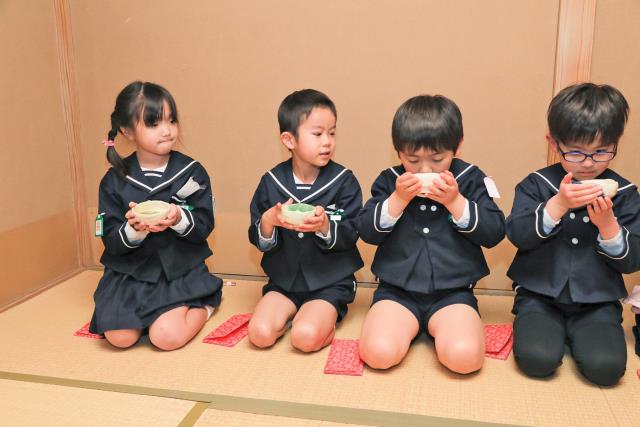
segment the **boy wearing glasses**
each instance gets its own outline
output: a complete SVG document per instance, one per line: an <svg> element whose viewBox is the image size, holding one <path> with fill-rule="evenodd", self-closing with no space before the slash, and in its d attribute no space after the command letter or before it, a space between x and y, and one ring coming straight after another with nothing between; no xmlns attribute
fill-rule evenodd
<svg viewBox="0 0 640 427"><path fill-rule="evenodd" d="M584 83L565 88L554 97L548 109L548 144L560 154L560 162L532 173L517 185L512 211L507 220L507 236L518 250L507 274L514 282L514 355L519 368L530 377L551 376L562 362L565 343L569 345L579 370L590 382L605 386L616 384L625 371L627 353L622 325L620 298L628 295L621 274L640 270L640 197L636 186L607 167L614 157L628 117L628 104L622 94L612 86ZM613 199L603 195L601 186L582 184L583 180L608 178L618 182L619 188Z"/></svg>

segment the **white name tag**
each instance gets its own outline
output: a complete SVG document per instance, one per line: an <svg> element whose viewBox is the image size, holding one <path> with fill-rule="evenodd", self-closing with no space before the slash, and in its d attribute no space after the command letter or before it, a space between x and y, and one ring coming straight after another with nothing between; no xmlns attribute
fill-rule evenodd
<svg viewBox="0 0 640 427"><path fill-rule="evenodd" d="M500 195L496 185L493 179L492 178L488 176L484 178L484 183L490 197L495 198L500 198Z"/></svg>

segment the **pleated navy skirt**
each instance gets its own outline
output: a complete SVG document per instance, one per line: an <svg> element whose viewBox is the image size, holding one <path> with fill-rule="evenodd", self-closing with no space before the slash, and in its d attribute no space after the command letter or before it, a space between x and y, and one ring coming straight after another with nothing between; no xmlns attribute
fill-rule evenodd
<svg viewBox="0 0 640 427"><path fill-rule="evenodd" d="M222 292L222 280L210 274L204 262L181 277L169 281L163 273L157 283L139 281L128 275L106 268L94 294L95 308L90 325L90 332L100 334L110 330L125 329L146 329L163 313L180 306L195 307L203 307L208 304L216 308L220 304Z"/></svg>

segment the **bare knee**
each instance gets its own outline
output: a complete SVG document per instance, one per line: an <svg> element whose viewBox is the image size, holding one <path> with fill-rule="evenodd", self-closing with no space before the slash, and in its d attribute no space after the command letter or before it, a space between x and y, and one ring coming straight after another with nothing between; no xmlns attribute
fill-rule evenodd
<svg viewBox="0 0 640 427"><path fill-rule="evenodd" d="M253 319L249 322L248 331L249 341L255 346L261 348L267 348L272 346L280 336L276 328L266 322L258 321L253 321Z"/></svg>
<svg viewBox="0 0 640 427"><path fill-rule="evenodd" d="M177 349L183 346L187 341L184 331L180 331L177 325L172 325L165 322L155 322L150 329L149 334L149 338L153 345L162 350L169 351Z"/></svg>
<svg viewBox="0 0 640 427"><path fill-rule="evenodd" d="M305 322L295 322L291 331L291 344L297 349L304 352L313 352L321 349L324 345L328 337L323 335L321 328L313 324Z"/></svg>
<svg viewBox="0 0 640 427"><path fill-rule="evenodd" d="M365 363L372 368L377 369L387 369L400 363L404 357L408 349L403 347L393 340L382 337L373 337L362 339L360 343L360 356Z"/></svg>
<svg viewBox="0 0 640 427"><path fill-rule="evenodd" d="M451 371L462 374L466 374L478 371L482 367L484 360L484 347L481 342L471 339L458 339L451 340L437 346L437 355L440 362Z"/></svg>
<svg viewBox="0 0 640 427"><path fill-rule="evenodd" d="M117 330L105 331L104 335L108 342L112 345L119 348L128 348L134 345L139 339L141 334L139 330L133 329L123 329L121 330Z"/></svg>

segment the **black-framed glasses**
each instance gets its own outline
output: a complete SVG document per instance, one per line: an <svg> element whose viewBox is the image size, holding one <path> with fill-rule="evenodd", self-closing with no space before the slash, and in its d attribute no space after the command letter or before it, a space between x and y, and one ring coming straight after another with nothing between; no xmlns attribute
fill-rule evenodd
<svg viewBox="0 0 640 427"><path fill-rule="evenodd" d="M618 151L597 151L594 153L589 154L578 151L570 151L564 152L558 145L558 150L564 159L565 160L572 163L581 163L590 157L593 162L606 162L612 160L616 155Z"/></svg>

